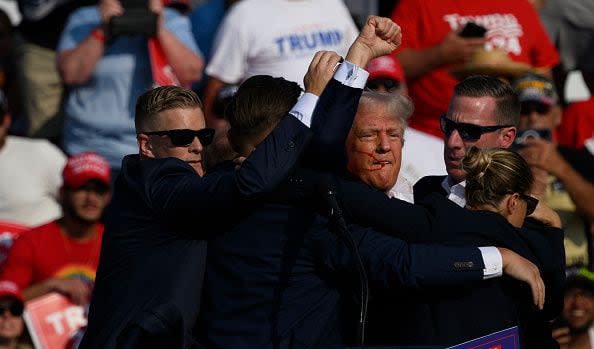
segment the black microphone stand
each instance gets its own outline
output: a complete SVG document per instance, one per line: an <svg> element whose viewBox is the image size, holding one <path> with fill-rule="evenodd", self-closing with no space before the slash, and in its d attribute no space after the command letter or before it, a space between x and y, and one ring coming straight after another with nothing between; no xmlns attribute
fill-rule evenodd
<svg viewBox="0 0 594 349"><path fill-rule="evenodd" d="M369 299L369 284L366 270L359 252L358 247L351 234L343 217L341 209L336 198L336 193L332 185L326 185L324 192L324 198L330 209L329 216L337 229L337 235L345 244L355 259L356 266L359 278L361 295L360 313L359 322L357 328L357 342L363 349L365 340L365 331L367 316L367 311Z"/></svg>

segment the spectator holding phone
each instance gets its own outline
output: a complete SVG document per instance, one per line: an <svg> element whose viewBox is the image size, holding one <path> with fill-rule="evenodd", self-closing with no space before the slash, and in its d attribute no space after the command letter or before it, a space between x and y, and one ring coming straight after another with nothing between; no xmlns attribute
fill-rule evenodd
<svg viewBox="0 0 594 349"><path fill-rule="evenodd" d="M174 9L164 7L161 0L134 1L100 0L97 6L84 7L76 11L70 16L58 46L58 67L64 83L69 86L69 95L65 103L64 148L67 153L78 153L89 150L94 151L108 159L112 169L119 170L123 156L136 151L136 133L134 127L134 109L137 97L152 87L154 81L151 72L151 62L147 48L149 35L153 34L161 48L172 72L182 85L190 84L200 78L203 61L192 36L189 20ZM144 15L132 16L139 13Z"/></svg>
<svg viewBox="0 0 594 349"><path fill-rule="evenodd" d="M454 66L468 61L478 49L484 48L487 50L502 49L515 61L527 63L534 67L549 69L558 63L559 59L557 52L545 32L536 12L527 0L506 0L502 1L480 0L470 2L466 1L420 0L401 0L392 13L392 18L403 27L403 43L397 54L406 74L410 95L416 106L411 122L411 126L440 138L439 116L445 112L457 81L447 72ZM482 30L476 26L464 28L471 21L487 30Z"/></svg>
<svg viewBox="0 0 594 349"><path fill-rule="evenodd" d="M594 221L594 206L591 201L594 196L594 157L585 150L579 150L558 146L554 141L554 130L561 122L561 109L558 103L558 97L552 81L544 76L529 74L518 79L514 83L521 105L521 112L516 143L519 152L531 167L535 178L532 193L560 215L565 233L566 265L584 264L591 265L592 261L588 244L589 221Z"/></svg>
<svg viewBox="0 0 594 349"><path fill-rule="evenodd" d="M400 0L392 14L392 19L403 27L403 43L396 53L404 69L410 94L415 106L415 110L411 118L410 127L441 140L440 116L447 111L457 80L450 74L450 70L471 60L479 50L503 50L513 61L525 63L533 67L542 68L547 71L558 63L559 59L557 52L547 36L534 9L527 0L502 0L498 1L486 0L465 1L443 0ZM427 156L435 152L440 152L443 148L424 146ZM438 173L424 173L420 176L440 174ZM469 22L476 23L465 29Z"/></svg>
<svg viewBox="0 0 594 349"><path fill-rule="evenodd" d="M553 331L553 335L559 344L561 349L589 349L594 347L594 329L591 328L594 323L594 273L584 268L580 268L575 274L568 277L566 283L564 295L564 305L561 317L556 323L558 327Z"/></svg>

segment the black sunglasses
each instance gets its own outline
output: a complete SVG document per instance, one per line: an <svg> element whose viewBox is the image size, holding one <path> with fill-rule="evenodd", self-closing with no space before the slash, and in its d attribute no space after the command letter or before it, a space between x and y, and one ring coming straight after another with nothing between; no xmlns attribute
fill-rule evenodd
<svg viewBox="0 0 594 349"><path fill-rule="evenodd" d="M464 123L459 123L449 119L448 119L445 114L440 117L440 123L441 131L448 137L452 134L454 130L458 130L461 138L466 141L475 141L479 139L483 134L493 132L500 129L508 127L512 127L514 125L504 125L482 126L472 124Z"/></svg>
<svg viewBox="0 0 594 349"><path fill-rule="evenodd" d="M388 91L392 91L396 89L400 86L400 82L391 79L383 78L378 78L367 82L367 88L371 90L376 90L381 86L382 86Z"/></svg>
<svg viewBox="0 0 594 349"><path fill-rule="evenodd" d="M530 115L534 110L538 115L543 115L547 114L550 110L551 106L548 105L543 103L535 102L523 102L522 104L521 102L521 107L520 114L523 115Z"/></svg>
<svg viewBox="0 0 594 349"><path fill-rule="evenodd" d="M215 130L210 128L204 128L199 130L182 129L168 130L164 131L142 132L147 135L166 136L170 138L172 144L177 147L182 147L189 146L193 141L196 136L203 146L207 146L211 144L214 138Z"/></svg>
<svg viewBox="0 0 594 349"><path fill-rule="evenodd" d="M13 316L21 316L23 313L24 309L24 305L20 302L15 301L8 304L1 304L0 307L0 316L4 314L7 309Z"/></svg>
<svg viewBox="0 0 594 349"><path fill-rule="evenodd" d="M520 198L526 202L527 203L527 207L526 216L528 216L532 214L535 210L539 202L539 200L531 196L524 194L519 194Z"/></svg>

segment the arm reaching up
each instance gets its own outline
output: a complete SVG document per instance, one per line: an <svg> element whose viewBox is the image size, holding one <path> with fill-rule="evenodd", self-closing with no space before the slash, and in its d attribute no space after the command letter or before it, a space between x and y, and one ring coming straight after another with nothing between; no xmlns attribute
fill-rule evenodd
<svg viewBox="0 0 594 349"><path fill-rule="evenodd" d="M350 62L360 67L364 68L371 59L388 54L397 49L400 45L402 38L401 30L399 26L389 18L374 16L369 16L359 35L350 48L345 59Z"/></svg>

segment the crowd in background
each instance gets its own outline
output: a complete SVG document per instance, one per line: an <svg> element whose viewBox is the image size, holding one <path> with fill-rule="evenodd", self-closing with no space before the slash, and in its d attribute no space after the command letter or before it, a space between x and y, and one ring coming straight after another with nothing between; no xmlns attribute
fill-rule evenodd
<svg viewBox="0 0 594 349"><path fill-rule="evenodd" d="M100 255L104 219L116 214L109 205L114 184L122 168L123 156L137 152L136 99L160 81L193 89L202 100L206 126L215 130L204 160L206 171L239 156L227 137L231 124L224 114L241 84L252 76L264 74L293 81L304 87L303 78L316 51L334 51L344 58L364 23L353 18L343 0L291 1L244 0L149 0L137 19L122 20L139 8L137 2L120 0L78 1L71 0L37 1L18 0L21 23L12 23L8 15L0 10L0 264L0 348L12 348L28 340L21 318L25 302L53 292L61 293L77 304L89 304ZM594 52L594 5L587 1L478 0L470 2L435 0L380 1L379 14L393 19L402 29L402 45L390 54L372 59L365 68L369 73L366 89L410 97L410 114L397 155L398 166L384 178L370 180L374 186L392 197L419 204L426 195L437 190L461 208L469 205L464 196L466 174L457 170L470 148L510 148L522 156L534 179L529 193L556 212L565 235L563 255L569 278L564 291L564 307L552 333L563 348L594 348L594 275L588 271L594 268L594 68L590 55ZM454 110L468 110L459 97L480 98L453 89L461 80L478 74L495 77L513 88L521 106L519 120L510 122L498 116L479 117L488 107L479 108L475 117L457 116ZM379 328L377 339L392 335L389 329ZM352 133L363 132L360 120L355 119ZM473 32L466 28L469 21L480 27ZM497 129L497 138L481 137ZM405 333L407 324L396 322ZM406 308L403 302L389 306ZM382 312L383 304L371 312Z"/></svg>

